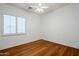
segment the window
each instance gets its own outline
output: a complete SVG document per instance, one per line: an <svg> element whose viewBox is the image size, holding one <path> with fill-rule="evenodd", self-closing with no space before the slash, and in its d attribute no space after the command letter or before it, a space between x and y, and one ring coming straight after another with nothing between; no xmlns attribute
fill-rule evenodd
<svg viewBox="0 0 79 59"><path fill-rule="evenodd" d="M18 17L17 20L17 33L25 33L25 19L23 18Z"/></svg>
<svg viewBox="0 0 79 59"><path fill-rule="evenodd" d="M3 15L4 22L4 26L3 29L4 27L3 33L4 35L11 34L18 34L25 33L25 19L21 17L17 17L9 15Z"/></svg>

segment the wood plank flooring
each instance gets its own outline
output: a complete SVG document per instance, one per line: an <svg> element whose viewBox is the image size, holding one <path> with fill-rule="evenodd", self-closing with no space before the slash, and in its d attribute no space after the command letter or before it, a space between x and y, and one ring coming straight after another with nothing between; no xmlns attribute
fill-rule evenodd
<svg viewBox="0 0 79 59"><path fill-rule="evenodd" d="M79 49L77 49L70 47L59 44L51 42L44 40L39 40L29 43L21 45L14 47L6 49L0 51L0 55L3 56L79 56Z"/></svg>

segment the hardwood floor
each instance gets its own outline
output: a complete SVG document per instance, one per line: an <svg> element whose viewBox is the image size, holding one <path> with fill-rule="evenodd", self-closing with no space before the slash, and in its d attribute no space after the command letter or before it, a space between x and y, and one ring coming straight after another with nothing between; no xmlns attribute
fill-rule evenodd
<svg viewBox="0 0 79 59"><path fill-rule="evenodd" d="M76 48L69 47L59 44L51 42L44 40L39 40L26 44L21 45L14 47L6 49L0 51L0 55L6 56L4 55L9 56L79 56L79 49L74 49Z"/></svg>

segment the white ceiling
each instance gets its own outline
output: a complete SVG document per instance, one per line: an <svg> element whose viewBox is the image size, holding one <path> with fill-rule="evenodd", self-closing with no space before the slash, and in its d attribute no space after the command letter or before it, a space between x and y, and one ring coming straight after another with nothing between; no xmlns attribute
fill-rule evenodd
<svg viewBox="0 0 79 59"><path fill-rule="evenodd" d="M33 12L39 15L42 15L55 10L59 8L63 7L69 4L70 3L42 3L43 6L48 6L50 8L44 9L44 12L42 13L38 13L34 11L36 9L30 9L27 7L33 6L37 6L39 4L37 3L11 3L8 5L12 5L25 10L28 11Z"/></svg>

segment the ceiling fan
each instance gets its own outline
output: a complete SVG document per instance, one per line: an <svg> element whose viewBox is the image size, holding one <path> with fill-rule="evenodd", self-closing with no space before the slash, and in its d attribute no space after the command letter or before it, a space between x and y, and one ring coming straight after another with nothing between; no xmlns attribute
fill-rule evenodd
<svg viewBox="0 0 79 59"><path fill-rule="evenodd" d="M45 11L43 10L48 8L48 6L43 6L42 3L38 3L38 5L36 6L32 6L30 7L35 8L35 12L40 12L38 13L43 12Z"/></svg>

